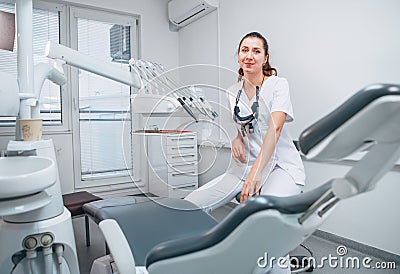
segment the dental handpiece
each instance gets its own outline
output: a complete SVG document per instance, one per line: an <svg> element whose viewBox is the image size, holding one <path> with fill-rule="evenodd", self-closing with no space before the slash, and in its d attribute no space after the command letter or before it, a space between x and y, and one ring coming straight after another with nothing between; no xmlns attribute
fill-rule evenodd
<svg viewBox="0 0 400 274"><path fill-rule="evenodd" d="M218 117L218 113L212 109L211 105L207 102L209 101L207 101L201 97L199 98L200 100L205 106L207 110L208 111L212 114L213 118L213 119Z"/></svg>
<svg viewBox="0 0 400 274"><path fill-rule="evenodd" d="M191 110L185 103L182 99L183 98L178 98L177 100L179 101L182 106L191 117L193 117L196 122L198 122L198 119L197 118Z"/></svg>

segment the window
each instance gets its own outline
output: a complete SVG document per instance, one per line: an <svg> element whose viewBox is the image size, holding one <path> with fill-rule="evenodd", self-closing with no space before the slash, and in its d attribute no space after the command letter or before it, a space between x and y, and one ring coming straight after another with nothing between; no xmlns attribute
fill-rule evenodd
<svg viewBox="0 0 400 274"><path fill-rule="evenodd" d="M56 133L71 134L72 129L74 172L75 188L97 187L120 184L113 189L132 187L133 160L132 153L130 100L132 91L129 86L122 84L74 67L64 66L65 73L68 78L67 84L60 87L47 80L42 90L40 99L41 113L45 126L44 131L59 131ZM67 3L60 4L35 1L33 13L33 52L34 64L41 62L54 62L44 56L44 48L48 40L63 44L85 54L104 61L120 70L129 70L128 61L131 57L138 58L138 16L126 15L75 7ZM13 52L0 50L0 71L8 73L17 77L17 54L15 48ZM15 117L0 117L0 133L14 134ZM14 0L0 0L0 11L15 13Z"/></svg>
<svg viewBox="0 0 400 274"><path fill-rule="evenodd" d="M60 24L63 20L61 16L63 12L63 6L59 6L41 3L39 3L34 5L33 14L33 59L34 65L43 62L53 62L44 56L44 49L47 41L51 40L58 43L61 41ZM45 81L41 94L40 100L41 108L40 107L41 117L46 125L61 125L63 120L61 98L61 87L49 81ZM0 50L0 71L8 73L17 77L17 59L16 42L14 42L14 52ZM15 117L0 117L0 127L13 127L15 123ZM15 13L15 5L12 3L0 2L0 10L11 13Z"/></svg>
<svg viewBox="0 0 400 274"><path fill-rule="evenodd" d="M78 187L88 187L96 185L118 183L131 181L129 175L133 172L132 146L130 134L131 130L131 116L130 107L131 88L127 85L116 82L83 70L76 69L72 74L76 88L79 105L79 112L75 115L79 118L74 120L74 139L79 146L80 154L76 161L80 163L80 178L75 178ZM136 37L136 18L120 16L103 12L95 12L74 7L71 11L71 33L74 34L71 39L72 44L80 52L104 61L121 70L129 70L128 62L131 57L136 57L134 49L131 45L137 44ZM79 135L75 134L79 129Z"/></svg>

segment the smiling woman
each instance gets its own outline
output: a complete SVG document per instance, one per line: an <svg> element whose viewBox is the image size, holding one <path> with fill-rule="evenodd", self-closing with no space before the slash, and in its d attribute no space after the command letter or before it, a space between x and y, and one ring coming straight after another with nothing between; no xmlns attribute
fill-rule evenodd
<svg viewBox="0 0 400 274"><path fill-rule="evenodd" d="M267 40L258 32L250 32L241 39L237 52L240 67L238 71L238 82L229 89L229 104L237 130L237 136L232 141L231 152L234 162L226 173L216 178L190 194L185 198L207 211L212 210L230 201L241 191L241 203L254 195L262 195L288 196L300 193L305 180L304 168L299 154L286 128L284 127L285 123L292 122L294 118L289 92L289 86L287 80L277 76L277 70L270 65Z"/></svg>
<svg viewBox="0 0 400 274"><path fill-rule="evenodd" d="M254 68L254 66L261 65L263 72L265 76L277 75L277 70L274 68L272 68L269 62L269 48L268 44L266 40L262 35L257 32L252 32L243 37L240 42L240 46L238 50L238 61L240 65L239 74L239 81L242 80L245 71L251 74L252 72L251 68L253 67L253 71L258 72ZM248 57L253 57L253 61L251 58ZM258 66L258 71L260 69Z"/></svg>

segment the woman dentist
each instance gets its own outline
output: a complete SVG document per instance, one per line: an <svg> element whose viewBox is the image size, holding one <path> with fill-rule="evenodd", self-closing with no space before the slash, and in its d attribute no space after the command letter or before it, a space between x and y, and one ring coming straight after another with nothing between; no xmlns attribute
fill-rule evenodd
<svg viewBox="0 0 400 274"><path fill-rule="evenodd" d="M289 86L286 79L277 76L276 69L272 68L269 62L268 45L266 40L259 32L250 32L241 39L237 52L240 68L238 72L238 83L229 88L228 100L238 132L236 137L232 141L231 151L234 162L226 173L216 178L188 195L185 199L190 201L207 211L212 210L230 201L241 191L241 203L254 195L290 196L301 193L305 180L305 176L303 164L299 154L284 124L294 121L294 117L289 92Z"/></svg>

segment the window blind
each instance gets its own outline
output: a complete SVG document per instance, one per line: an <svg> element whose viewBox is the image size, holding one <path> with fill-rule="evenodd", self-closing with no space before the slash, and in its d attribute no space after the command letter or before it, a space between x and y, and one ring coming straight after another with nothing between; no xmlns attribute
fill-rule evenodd
<svg viewBox="0 0 400 274"><path fill-rule="evenodd" d="M60 35L59 18L59 14L57 11L45 10L34 8L32 20L33 24L33 31L32 35L33 39L33 61L35 65L41 62L47 63L52 61L44 56L45 43L50 40L58 43ZM62 121L61 108L61 87L49 81L45 81L41 94L40 101L41 118L43 119L45 125L60 125ZM13 52L0 50L0 71L8 73L17 77L17 54L16 43L15 41ZM11 13L15 13L15 5L8 3L0 2L0 10ZM15 118L3 118L0 121L0 126L13 126L15 122Z"/></svg>
<svg viewBox="0 0 400 274"><path fill-rule="evenodd" d="M125 176L129 176L129 172L133 170L133 164L131 152L132 148L130 135L131 127L130 104L130 87L83 70L79 70L79 101L80 123L81 165L81 172L82 180L92 180L102 178ZM115 42L111 51L111 35L114 39L120 39L120 51L124 53L125 37L122 32L127 30L123 27L119 28L114 24L81 18L78 18L78 51L116 66L116 69L129 69L128 65L120 62L112 64L112 60L116 59L112 54L115 50ZM116 29L121 31L120 35L115 34ZM130 59L130 52L126 58Z"/></svg>

